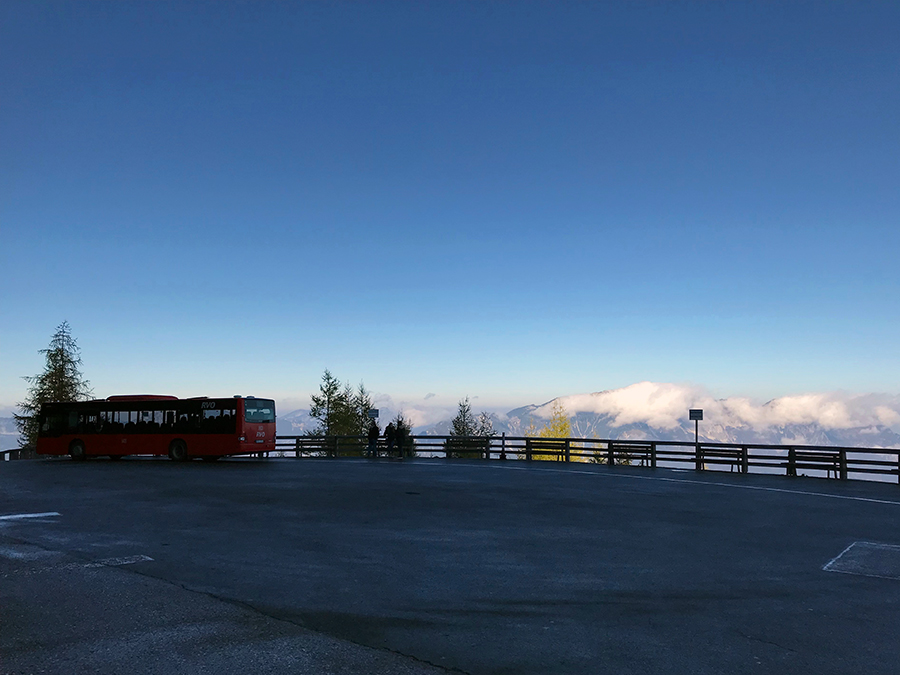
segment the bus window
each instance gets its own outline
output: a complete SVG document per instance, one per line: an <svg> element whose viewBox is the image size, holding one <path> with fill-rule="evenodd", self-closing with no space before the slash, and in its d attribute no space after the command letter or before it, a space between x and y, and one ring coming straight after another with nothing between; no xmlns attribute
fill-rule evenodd
<svg viewBox="0 0 900 675"><path fill-rule="evenodd" d="M214 433L219 431L219 424L221 417L221 411L217 409L204 409L202 412L202 420L201 429L205 432Z"/></svg>
<svg viewBox="0 0 900 675"><path fill-rule="evenodd" d="M200 418L198 414L194 412L187 413L181 412L178 416L176 424L176 431L179 433L195 433L199 431L200 423Z"/></svg>
<svg viewBox="0 0 900 675"><path fill-rule="evenodd" d="M274 401L270 400L254 399L247 399L244 401L245 407L245 422L259 423L274 422L275 418Z"/></svg>
<svg viewBox="0 0 900 675"><path fill-rule="evenodd" d="M81 421L82 425L81 427L83 432L86 433L93 434L98 432L98 415L94 412L89 412L84 414Z"/></svg>
<svg viewBox="0 0 900 675"><path fill-rule="evenodd" d="M63 412L49 412L44 415L41 421L39 429L39 436L57 436L69 432L68 425L69 417Z"/></svg>
<svg viewBox="0 0 900 675"><path fill-rule="evenodd" d="M152 433L158 430L159 425L155 418L155 414L154 411L142 411L136 413L137 421L136 426L136 430L141 433Z"/></svg>
<svg viewBox="0 0 900 675"><path fill-rule="evenodd" d="M221 433L234 433L236 427L235 423L236 419L236 409L225 409L222 414L221 423Z"/></svg>

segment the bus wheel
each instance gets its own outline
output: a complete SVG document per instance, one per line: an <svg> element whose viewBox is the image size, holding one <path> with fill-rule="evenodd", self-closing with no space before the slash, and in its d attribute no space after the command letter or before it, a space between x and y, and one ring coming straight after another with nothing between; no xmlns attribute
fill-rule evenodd
<svg viewBox="0 0 900 675"><path fill-rule="evenodd" d="M170 458L175 461L186 461L188 458L187 447L183 440L175 440L170 443L168 454Z"/></svg>
<svg viewBox="0 0 900 675"><path fill-rule="evenodd" d="M69 445L69 454L72 459L76 461L82 461L86 459L86 451L84 443L80 440L75 439Z"/></svg>

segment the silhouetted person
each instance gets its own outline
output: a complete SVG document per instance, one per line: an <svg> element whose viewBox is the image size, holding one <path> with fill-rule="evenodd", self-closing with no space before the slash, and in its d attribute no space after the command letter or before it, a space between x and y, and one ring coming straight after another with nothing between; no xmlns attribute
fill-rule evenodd
<svg viewBox="0 0 900 675"><path fill-rule="evenodd" d="M387 453L390 454L393 450L396 439L396 430L394 426L393 421L387 425L384 432L384 436L386 441L387 449Z"/></svg>
<svg viewBox="0 0 900 675"><path fill-rule="evenodd" d="M401 424L397 424L396 435L398 451L398 459L402 460L404 453L404 448L407 436L407 430L405 426Z"/></svg>
<svg viewBox="0 0 900 675"><path fill-rule="evenodd" d="M368 453L370 457L377 457L377 442L380 435L380 430L374 419L373 419L368 430Z"/></svg>

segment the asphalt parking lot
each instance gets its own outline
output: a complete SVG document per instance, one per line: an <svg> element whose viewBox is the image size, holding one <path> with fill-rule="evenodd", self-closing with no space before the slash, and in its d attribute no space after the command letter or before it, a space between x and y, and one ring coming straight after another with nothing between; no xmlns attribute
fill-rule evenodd
<svg viewBox="0 0 900 675"><path fill-rule="evenodd" d="M76 461L60 460L0 463L0 672L5 673L678 673L897 673L900 657L897 622L900 608L900 487L888 484L551 463L268 459L179 464L166 460Z"/></svg>

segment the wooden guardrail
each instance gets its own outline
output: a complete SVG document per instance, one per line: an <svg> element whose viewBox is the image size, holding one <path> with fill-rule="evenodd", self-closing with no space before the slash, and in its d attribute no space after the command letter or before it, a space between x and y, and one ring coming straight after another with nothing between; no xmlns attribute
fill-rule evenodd
<svg viewBox="0 0 900 675"><path fill-rule="evenodd" d="M675 468L687 466L699 471L726 470L733 472L783 474L787 476L813 475L841 479L895 480L900 484L900 449L800 445L742 444L678 441L516 437L502 435L489 437L412 436L405 438L404 456L498 460L582 462L611 465L632 465ZM348 436L277 436L276 451L290 457L316 457L369 456L366 437ZM397 447L389 451L383 439L379 439L375 456L399 456Z"/></svg>
<svg viewBox="0 0 900 675"><path fill-rule="evenodd" d="M403 456L497 460L584 462L611 465L631 465L674 468L687 467L700 471L721 470L744 473L765 473L792 476L808 475L839 479L890 480L900 482L900 448L873 448L805 445L739 444L682 441L515 437L501 435L489 437L412 436L404 438ZM368 440L361 436L276 436L276 452L287 457L323 457L368 456ZM35 456L33 451L17 450L0 451L0 459L25 459ZM397 446L389 450L380 437L375 456L398 456Z"/></svg>
<svg viewBox="0 0 900 675"><path fill-rule="evenodd" d="M28 448L17 448L5 450L0 450L0 461L31 459L35 459L40 457L32 446Z"/></svg>

